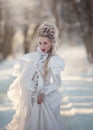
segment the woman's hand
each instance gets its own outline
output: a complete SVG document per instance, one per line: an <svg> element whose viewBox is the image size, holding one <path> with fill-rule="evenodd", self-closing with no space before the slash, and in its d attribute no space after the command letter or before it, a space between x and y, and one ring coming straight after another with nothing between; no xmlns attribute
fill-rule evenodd
<svg viewBox="0 0 93 130"><path fill-rule="evenodd" d="M44 101L44 94L42 93L40 93L37 98L37 103L40 104Z"/></svg>

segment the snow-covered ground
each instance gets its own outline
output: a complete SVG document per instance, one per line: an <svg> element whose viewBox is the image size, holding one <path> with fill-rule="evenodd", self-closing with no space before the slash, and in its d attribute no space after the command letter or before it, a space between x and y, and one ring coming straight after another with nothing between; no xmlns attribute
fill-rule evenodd
<svg viewBox="0 0 93 130"><path fill-rule="evenodd" d="M61 106L61 114L63 115L63 119L66 126L66 130L92 130L93 128L93 84L93 65L90 65L88 62L85 49L83 45L71 46L65 44L58 50L59 56L60 54L63 58L65 62L65 69L63 73L62 71L63 86L61 87L64 87L64 93ZM9 99L8 99L6 94L9 87L9 86L13 80L13 77L11 77L11 70L15 60L7 59L9 60L3 61L0 65L0 130L4 130L4 126L10 121L14 112L11 107Z"/></svg>
<svg viewBox="0 0 93 130"><path fill-rule="evenodd" d="M63 47L59 49L59 53L63 58L65 62L65 70L62 74L63 79L64 95L62 102L61 109L61 114L63 115L65 124L67 130L92 130L93 128L93 123L92 125L93 117L93 65L90 65L87 59L85 48L83 45L76 46L72 46L64 45Z"/></svg>

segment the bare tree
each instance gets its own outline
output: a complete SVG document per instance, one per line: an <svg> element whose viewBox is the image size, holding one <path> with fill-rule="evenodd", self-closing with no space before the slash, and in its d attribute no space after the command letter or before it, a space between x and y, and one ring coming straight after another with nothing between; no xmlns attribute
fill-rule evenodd
<svg viewBox="0 0 93 130"><path fill-rule="evenodd" d="M14 28L13 27L10 23L11 16L10 13L9 7L7 2L6 1L2 1L2 0L0 2L0 13L1 11L0 16L1 29L0 32L0 51L1 57L0 58L1 60L6 58L8 55L12 54L12 40L14 32Z"/></svg>
<svg viewBox="0 0 93 130"><path fill-rule="evenodd" d="M24 54L32 50L30 49L34 47L32 46L36 46L36 42L35 38L38 27L41 23L42 22L46 20L51 19L54 21L58 28L60 33L59 34L61 40L62 38L62 34L63 30L65 30L67 34L69 41L72 41L75 35L84 39L85 47L86 47L86 51L88 55L89 62L92 62L93 60L93 12L92 14L93 8L92 10L93 4L93 0L47 0L27 0L12 2L14 1L8 1L0 0L0 29L3 28L3 30L4 31L0 32L0 57L6 58L10 53L11 55L12 51L11 47L13 43L12 44L12 40L14 33L14 31L16 27L20 28L23 32L24 36ZM12 22L17 23L14 27L12 24L11 24ZM63 42L60 42L60 46L62 43ZM71 42L69 42L70 45ZM1 14L4 13L3 15ZM4 10L3 8L4 6ZM73 34L74 31L74 35Z"/></svg>

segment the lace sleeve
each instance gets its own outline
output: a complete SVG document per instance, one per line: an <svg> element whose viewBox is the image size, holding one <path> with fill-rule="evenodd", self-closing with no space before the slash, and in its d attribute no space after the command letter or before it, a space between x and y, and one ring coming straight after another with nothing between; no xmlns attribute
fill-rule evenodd
<svg viewBox="0 0 93 130"><path fill-rule="evenodd" d="M62 83L61 75L61 71L63 71L65 66L64 62L61 58L57 57L56 57L53 59L52 60L49 65L51 72L53 80L52 84L51 82L48 86L46 86L43 88L44 90L45 95L47 95L56 90L60 87L61 87Z"/></svg>
<svg viewBox="0 0 93 130"><path fill-rule="evenodd" d="M59 72L57 73L55 74L57 75L53 75L53 82L49 84L49 85L44 87L44 91L45 95L47 95L56 90L62 85L62 82L61 77Z"/></svg>

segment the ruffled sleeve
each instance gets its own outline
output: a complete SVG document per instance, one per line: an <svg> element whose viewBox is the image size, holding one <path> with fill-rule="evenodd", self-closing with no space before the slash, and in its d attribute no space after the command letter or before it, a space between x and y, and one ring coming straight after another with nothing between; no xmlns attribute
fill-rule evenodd
<svg viewBox="0 0 93 130"><path fill-rule="evenodd" d="M44 87L44 91L45 95L47 95L56 90L62 85L61 72L62 71L64 70L65 66L64 60L60 57L58 56L55 56L51 57L51 58L49 62L48 66L51 71L52 76L53 80L53 82L49 84L49 85Z"/></svg>
<svg viewBox="0 0 93 130"><path fill-rule="evenodd" d="M28 54L25 54L24 56L19 59L15 61L15 63L12 69L11 76L15 76L18 77L14 79L16 80L12 80L14 81L10 84L9 89L7 92L7 94L9 98L13 103L14 101L14 105L18 106L16 105L19 104L20 100L19 102L20 97L20 93L22 89L23 88L21 84L23 83L21 83L22 81L22 77L21 76L23 72L26 67L27 62L26 61L24 58L25 57L27 60L28 58Z"/></svg>
<svg viewBox="0 0 93 130"><path fill-rule="evenodd" d="M16 61L12 69L12 71L11 75L14 76L19 76L23 70L24 64L25 66L25 61L21 59L20 59Z"/></svg>
<svg viewBox="0 0 93 130"><path fill-rule="evenodd" d="M12 69L12 73L11 74L12 76L16 76L19 77L20 75L20 73L21 75L24 70L27 63L31 61L32 56L29 52L28 54L23 55L21 58L17 59Z"/></svg>
<svg viewBox="0 0 93 130"><path fill-rule="evenodd" d="M64 70L65 66L65 63L63 59L57 55L52 57L51 57L48 67L51 69L53 74L55 75L60 72Z"/></svg>
<svg viewBox="0 0 93 130"><path fill-rule="evenodd" d="M29 69L32 64L30 63L32 60L32 54L26 54L24 55L19 59L17 60L16 61L12 69L12 73L11 74L12 76L16 76L15 80L10 84L9 89L7 92L7 95L8 97L12 102L13 109L15 110L15 113L12 120L11 121L8 125L7 128L10 130L10 129L14 129L18 130L20 129L19 126L19 122L21 122L21 117L24 117L26 119L28 118L23 116L28 115L28 112L32 110L31 107L32 109L31 94L31 89L29 89L29 85L31 87L33 86L32 81L30 84L30 78L29 76L30 74L28 73L32 71ZM25 75L25 73L28 74L29 74L29 75ZM26 114L22 112L24 112L25 110ZM26 124L24 123L26 122L22 123L22 124ZM26 109L27 108L29 109ZM30 117L30 114L29 115Z"/></svg>

